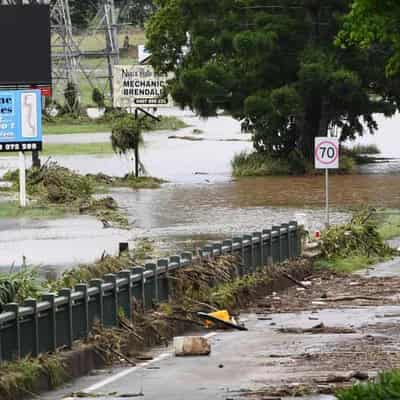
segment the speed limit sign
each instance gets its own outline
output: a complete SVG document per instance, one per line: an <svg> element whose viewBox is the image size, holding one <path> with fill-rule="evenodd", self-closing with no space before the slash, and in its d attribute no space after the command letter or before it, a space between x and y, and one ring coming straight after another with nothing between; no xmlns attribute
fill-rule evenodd
<svg viewBox="0 0 400 400"><path fill-rule="evenodd" d="M324 137L315 137L315 169L339 169L339 142L338 138Z"/></svg>

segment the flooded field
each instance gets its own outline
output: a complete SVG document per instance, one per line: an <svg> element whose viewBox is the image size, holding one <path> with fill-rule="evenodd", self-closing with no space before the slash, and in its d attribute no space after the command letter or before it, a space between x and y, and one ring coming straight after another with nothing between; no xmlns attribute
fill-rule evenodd
<svg viewBox="0 0 400 400"><path fill-rule="evenodd" d="M101 223L90 217L75 217L59 220L28 221L24 220L0 219L0 268L7 269L13 263L19 264L24 255L31 264L53 265L61 269L80 262L88 262L100 256L104 250L112 254L116 251L119 241L133 241L142 237L154 238L161 247L172 252L190 248L203 241L259 230L275 224L297 219L301 213L310 229L321 229L324 221L324 180L322 176L304 177L279 177L232 179L230 163L235 153L245 150L251 150L250 136L241 133L239 123L228 117L212 118L206 121L196 118L185 112L182 117L189 127L171 134L179 137L190 136L204 139L200 141L169 139L171 132L157 132L145 134L145 143L141 158L149 174L170 181L160 189L135 191L124 189L113 190L111 194L128 214L131 225L131 230L103 229ZM332 223L341 222L348 216L348 208L365 204L395 208L400 207L400 161L394 159L389 163L364 166L358 175L332 176L331 181ZM83 173L94 173L103 172L111 175L124 176L132 166L131 160L110 154L99 156L66 156L54 157L60 164ZM109 133L49 136L44 140L48 143L81 143L108 142ZM0 176L8 169L17 167L17 159L12 157L0 157ZM388 121L390 129L395 129L400 118ZM387 152L388 145L384 145L383 151Z"/></svg>

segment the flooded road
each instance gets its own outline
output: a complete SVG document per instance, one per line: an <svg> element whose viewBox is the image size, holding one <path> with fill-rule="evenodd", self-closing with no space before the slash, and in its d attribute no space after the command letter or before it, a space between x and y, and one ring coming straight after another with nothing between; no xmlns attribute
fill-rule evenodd
<svg viewBox="0 0 400 400"><path fill-rule="evenodd" d="M173 251L189 248L201 241L250 232L295 219L302 213L310 230L322 229L324 218L324 181L322 176L302 177L277 177L232 179L230 163L235 153L251 150L250 136L242 134L238 122L226 116L201 120L184 111L183 120L190 126L179 131L146 133L141 158L149 174L170 181L160 189L135 191L124 189L113 190L111 194L128 214L132 227L129 231L109 229L104 230L101 223L90 217L40 221L0 220L0 267L7 269L14 261L17 265L24 254L31 264L54 265L61 269L80 262L89 262L98 257L105 251L114 253L119 241L133 241L141 237L150 237L160 242L161 247ZM332 176L331 181L332 223L341 222L348 216L348 208L365 204L395 208L400 207L400 162L396 159L390 164L381 164L362 167L362 175ZM124 176L132 166L132 160L111 154L99 156L66 156L54 157L60 164L83 173L94 173L103 172L111 175ZM108 142L109 133L77 135L56 135L46 137L45 143L83 143ZM17 167L17 158L0 157L0 176L8 169ZM168 139L172 135L180 137L187 136L204 139L200 141ZM390 121L390 129L397 129L399 118Z"/></svg>

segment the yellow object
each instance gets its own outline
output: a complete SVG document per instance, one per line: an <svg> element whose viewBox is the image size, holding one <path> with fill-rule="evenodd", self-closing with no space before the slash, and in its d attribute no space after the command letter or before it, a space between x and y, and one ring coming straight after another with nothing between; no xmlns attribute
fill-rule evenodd
<svg viewBox="0 0 400 400"><path fill-rule="evenodd" d="M231 321L231 317L228 311L226 310L221 310L211 313L207 314L210 316L218 319L222 321L232 322ZM215 324L212 322L207 320L203 322L206 328L210 328Z"/></svg>

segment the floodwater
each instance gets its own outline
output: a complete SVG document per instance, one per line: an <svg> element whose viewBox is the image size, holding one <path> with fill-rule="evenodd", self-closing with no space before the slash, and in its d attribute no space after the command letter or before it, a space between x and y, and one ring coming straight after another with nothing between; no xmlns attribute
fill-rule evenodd
<svg viewBox="0 0 400 400"><path fill-rule="evenodd" d="M203 241L264 229L276 224L299 218L306 223L310 229L322 229L324 222L324 177L279 177L232 179L230 163L235 153L251 150L250 136L241 133L239 123L225 116L202 121L186 111L182 119L190 126L177 132L155 132L145 134L145 146L141 153L141 158L149 174L169 180L161 189L132 191L127 189L113 190L111 194L128 214L132 228L128 231L113 229L103 229L101 223L89 217L75 217L59 220L29 221L21 220L0 220L0 267L7 268L14 262L18 265L24 255L29 263L55 266L60 269L81 262L89 262L99 257L105 249L109 253L115 253L119 241L134 242L137 238L150 237L160 242L161 247L174 251L190 248ZM330 182L332 212L331 219L333 223L340 222L346 218L349 207L365 204L389 207L400 207L400 160L394 160L389 163L363 167L360 175L332 176ZM82 173L105 173L122 177L132 167L132 160L114 155L54 157L59 163ZM48 136L45 143L83 143L108 142L109 133ZM383 123L385 131L386 122L391 144L387 145L387 139L382 140L384 152L391 156L400 156L400 145L396 150L394 134L400 121L400 116ZM0 177L8 168L17 168L17 158L0 157ZM201 141L169 139L170 135L195 137L205 139ZM386 137L385 132L377 135L375 139ZM194 133L193 129L201 130L202 134ZM365 137L362 141L373 140Z"/></svg>

